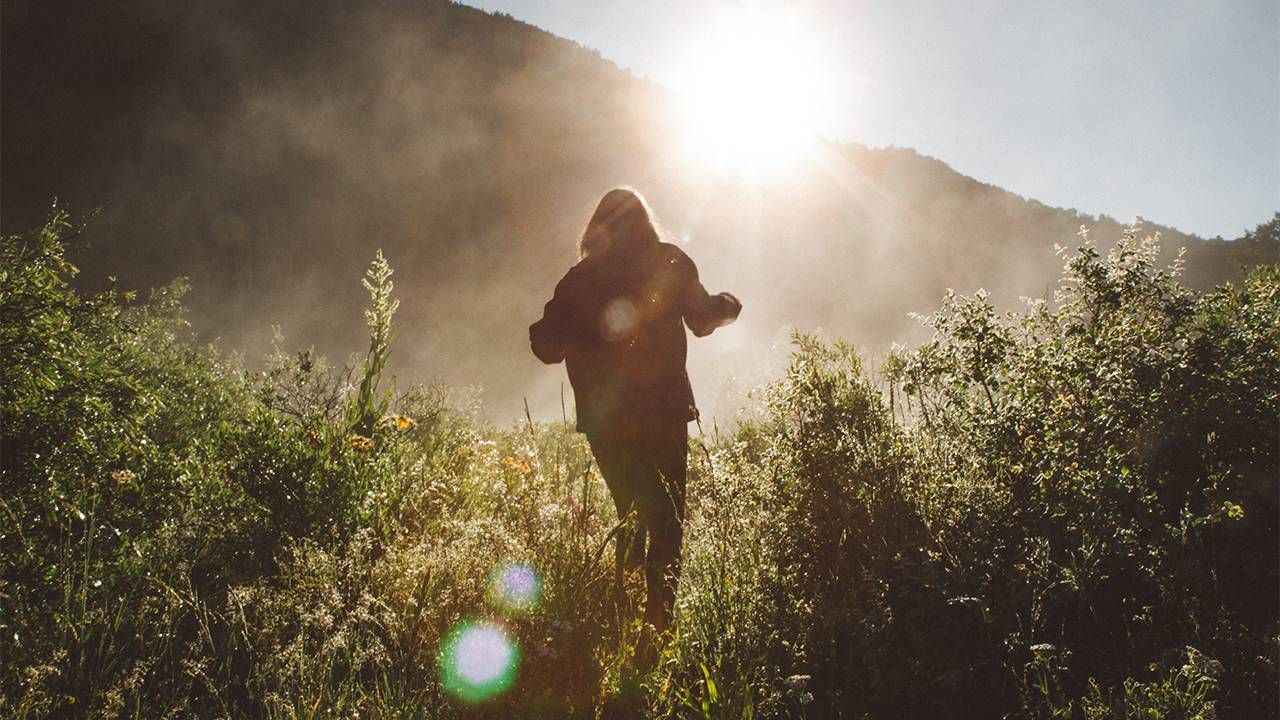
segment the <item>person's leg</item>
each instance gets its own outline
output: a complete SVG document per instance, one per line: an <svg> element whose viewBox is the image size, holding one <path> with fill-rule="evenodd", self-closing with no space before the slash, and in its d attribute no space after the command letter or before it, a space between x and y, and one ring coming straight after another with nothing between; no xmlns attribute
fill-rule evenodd
<svg viewBox="0 0 1280 720"><path fill-rule="evenodd" d="M636 497L636 460L634 451L625 443L617 439L603 436L589 435L588 440L597 464L613 499L619 520L625 519L634 512L638 515ZM615 541L615 589L621 593L623 575L626 570L640 566L644 561L645 535L644 525L640 518L634 516L621 527Z"/></svg>
<svg viewBox="0 0 1280 720"><path fill-rule="evenodd" d="M656 428L649 442L649 486L639 497L650 536L646 563L646 600L645 619L659 631L665 630L670 622L680 571L687 469L687 426L683 423L672 427Z"/></svg>

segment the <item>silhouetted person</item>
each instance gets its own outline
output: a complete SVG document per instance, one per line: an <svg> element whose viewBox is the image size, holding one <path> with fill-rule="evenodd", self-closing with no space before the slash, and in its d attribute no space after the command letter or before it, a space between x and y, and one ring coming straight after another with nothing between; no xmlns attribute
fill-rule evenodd
<svg viewBox="0 0 1280 720"><path fill-rule="evenodd" d="M640 526L622 533L616 541L618 584L625 569L644 561L646 584L645 620L661 632L669 623L678 578L685 502L688 422L698 416L686 370L686 337L682 321L699 338L736 319L742 306L731 294L708 295L690 258L675 245L661 242L644 199L631 189L621 188L606 192L587 225L580 242L581 260L560 280L542 318L529 328L533 353L546 364L565 361L576 402L578 431L585 433L621 519L634 510Z"/></svg>

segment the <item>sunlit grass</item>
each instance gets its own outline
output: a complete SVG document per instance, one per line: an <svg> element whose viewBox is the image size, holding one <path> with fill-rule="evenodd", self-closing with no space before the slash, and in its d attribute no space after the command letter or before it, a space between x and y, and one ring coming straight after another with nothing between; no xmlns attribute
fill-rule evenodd
<svg viewBox="0 0 1280 720"><path fill-rule="evenodd" d="M691 438L688 517L674 628L645 664L641 573L632 573L615 594L609 544L617 518L584 439L566 421L495 427L455 409L426 387L391 393L373 421L348 417L356 383L306 354L277 352L255 373L181 339L177 299L163 292L148 306L122 306L120 297L81 298L67 285L56 221L41 237L5 238L1 296L23 314L3 331L15 354L2 354L5 388L4 592L0 594L0 713L6 716L447 717L592 717L603 707L654 717L1213 717L1218 702L1249 717L1275 706L1274 605L1275 541L1277 379L1280 375L1280 270L1265 267L1240 287L1200 295L1153 268L1154 249L1129 237L1109 258L1086 246L1070 257L1057 308L1038 303L1022 316L999 316L984 297L945 297L930 344L896 352L875 374L851 348L799 336L789 369L757 397L760 413L725 436ZM375 364L364 366L365 400L385 397Z"/></svg>

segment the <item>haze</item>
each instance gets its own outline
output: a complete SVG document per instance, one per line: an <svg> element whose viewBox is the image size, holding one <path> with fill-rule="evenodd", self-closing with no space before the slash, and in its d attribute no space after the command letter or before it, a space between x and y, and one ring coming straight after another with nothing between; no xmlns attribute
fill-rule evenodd
<svg viewBox="0 0 1280 720"><path fill-rule="evenodd" d="M809 46L828 60L823 79L833 106L821 129L829 138L878 146L906 146L943 159L963 173L1057 206L1082 208L1127 220L1139 213L1204 237L1235 237L1271 214L1280 198L1280 4L1269 0L1237 2L963 2L806 0L784 3L665 0L637 3L614 0L471 0L467 4L502 12L599 50L605 57L669 87L679 88L688 72L688 50L712 37L727 17L755 11L789 16L813 38Z"/></svg>
<svg viewBox="0 0 1280 720"><path fill-rule="evenodd" d="M834 47L855 47L849 66L824 62L859 91L847 131L865 142L921 146L932 153L831 142L787 155L769 172L729 171L682 147L690 129L684 102L667 88L622 71L594 50L507 18L438 0L211 0L193 9L162 0L10 0L4 6L1 227L11 233L39 225L55 196L79 214L103 205L75 255L84 289L101 288L110 276L143 292L186 275L194 331L255 367L279 325L289 351L312 346L338 364L366 346L360 276L378 248L390 259L401 307L395 319L391 368L401 381L482 387L486 414L502 422L521 417L525 398L538 419L559 418L564 369L540 365L528 350L527 329L576 255L575 243L593 206L610 186L632 184L648 197L669 237L685 245L710 291L734 291L746 306L738 323L690 346L690 373L708 424L730 420L756 384L778 377L791 328L848 338L872 358L924 334L910 314L935 310L944 292L987 289L1002 308L1051 293L1062 263L1053 246L1073 244L1083 223L1103 245L1120 238L1121 224L1095 213L1143 211L1165 235L1167 257L1184 244L1189 249L1187 282L1203 287L1237 277L1241 263L1275 259L1275 247L1200 241L1168 226L1181 212L1240 212L1221 232L1229 238L1272 217L1276 195L1265 195L1276 140L1218 127L1199 150L1130 126L1167 126L1179 112L1100 100L1085 89L1123 84L1107 63L1085 64L1071 72L1085 109L1050 81L1074 58L1018 33L995 49L962 38L933 39L924 20L905 43L900 11L860 9L860 37L839 39L851 11L826 7L811 63L821 65ZM670 5L639 18L630 8L611 15L580 6L588 30L607 16L633 29L629 47L652 47L653 58L682 57L662 42L685 43L701 11ZM1018 57L1039 88L1009 87L966 66L1013 64ZM944 160L978 175L976 156L1018 171L1003 188L957 173ZM1066 139L1081 117L1115 135L1087 152ZM981 114L1021 99L1026 109L1020 124L979 128ZM1194 165L1240 146L1239 165L1196 176ZM1080 189L1028 200L1076 173ZM1132 77L1162 83L1168 75L1135 66ZM1211 108L1229 91L1214 86L1200 107ZM1179 196L1170 185L1200 188L1202 199ZM1243 53L1249 43L1225 36L1218 40ZM1247 89L1255 69L1234 68ZM1081 36L1117 40L1116 29ZM1139 163L1116 148L1146 153ZM734 155L760 151L740 142Z"/></svg>

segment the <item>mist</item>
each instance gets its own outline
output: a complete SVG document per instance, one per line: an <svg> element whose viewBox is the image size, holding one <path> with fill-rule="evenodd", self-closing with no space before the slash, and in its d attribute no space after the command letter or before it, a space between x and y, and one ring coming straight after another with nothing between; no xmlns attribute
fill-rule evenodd
<svg viewBox="0 0 1280 720"><path fill-rule="evenodd" d="M927 336L911 313L929 313L949 287L965 294L984 287L1002 308L1051 294L1062 263L1053 247L1075 243L1081 224L1103 245L1120 238L1119 221L1050 207L961 175L942 162L906 149L831 143L768 177L741 177L698 166L679 150L680 101L667 90L622 71L595 52L512 19L445 2L210 2L191 8L157 0L6 3L3 30L3 232L37 227L55 198L81 216L96 209L77 257L85 290L101 289L114 276L121 288L147 289L189 277L191 322L199 337L254 360L267 351L277 325L289 349L309 347L339 363L366 346L360 278L378 248L391 260L401 309L395 318L391 368L401 386L424 381L479 389L486 416L503 423L523 414L526 399L536 419L556 419L572 404L562 368L541 366L528 350L527 333L560 276L577 260L576 241L596 200L612 186L631 185L647 196L666 235L693 258L709 291L733 291L745 304L740 322L690 346L690 372L707 428L730 424L752 388L776 376L787 356L790 329L847 338L871 357ZM1152 224L1146 232L1162 231L1167 253L1187 245L1190 283L1208 286L1233 276L1234 262L1216 260L1197 271L1196 254L1222 256L1223 247Z"/></svg>

